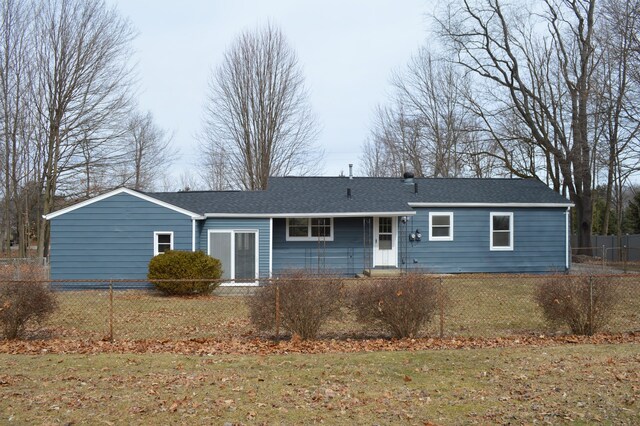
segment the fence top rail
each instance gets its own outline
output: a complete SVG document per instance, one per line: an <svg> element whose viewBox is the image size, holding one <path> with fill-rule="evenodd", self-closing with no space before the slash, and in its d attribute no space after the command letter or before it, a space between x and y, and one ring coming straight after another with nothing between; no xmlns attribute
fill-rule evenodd
<svg viewBox="0 0 640 426"><path fill-rule="evenodd" d="M0 282L23 283L58 284L88 283L103 284L146 283L158 282L165 283L196 282L206 282L218 284L229 283L244 284L242 283L252 284L256 282L265 283L276 283L287 277L275 277L273 278L261 278L253 280L211 279L15 279L0 279ZM435 278L442 278L446 280L477 280L482 281L491 279L532 280L540 280L552 278L563 278L587 276L602 278L640 279L640 272L632 273L591 273L573 274L555 273L545 274L423 274ZM323 282L340 280L345 281L384 281L397 279L397 277L368 277L362 278L329 276L294 278L309 281Z"/></svg>

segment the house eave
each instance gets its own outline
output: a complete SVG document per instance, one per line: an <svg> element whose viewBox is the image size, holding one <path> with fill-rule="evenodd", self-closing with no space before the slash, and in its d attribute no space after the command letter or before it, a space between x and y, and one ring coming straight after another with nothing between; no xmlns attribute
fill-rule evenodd
<svg viewBox="0 0 640 426"><path fill-rule="evenodd" d="M408 202L409 206L415 208L435 207L450 208L461 207L465 208L474 207L480 208L484 207L493 208L567 208L574 207L574 203L459 203L444 203L422 202Z"/></svg>
<svg viewBox="0 0 640 426"><path fill-rule="evenodd" d="M214 213L205 213L205 218L303 218L326 217L360 217L383 216L412 216L417 213L414 211L394 211L392 212L325 212L303 213L298 212L286 213Z"/></svg>

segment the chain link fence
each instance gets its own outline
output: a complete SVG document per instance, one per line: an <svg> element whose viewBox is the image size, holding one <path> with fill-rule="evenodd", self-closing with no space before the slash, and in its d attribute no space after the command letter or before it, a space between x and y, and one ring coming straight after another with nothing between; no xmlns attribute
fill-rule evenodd
<svg viewBox="0 0 640 426"><path fill-rule="evenodd" d="M0 258L0 279L5 280L30 280L34 279L41 280L45 280L49 279L49 266L46 258L40 258L35 257L31 258Z"/></svg>
<svg viewBox="0 0 640 426"><path fill-rule="evenodd" d="M583 247L572 247L572 268L576 269L585 268L598 269L600 273L640 273L640 247L619 246L615 246L599 245L601 246ZM582 253L589 253L588 255L580 254Z"/></svg>
<svg viewBox="0 0 640 426"><path fill-rule="evenodd" d="M24 339L60 339L130 340L153 339L173 341L195 339L236 340L262 338L286 337L286 331L278 326L278 337L275 331L258 331L251 323L248 303L261 286L277 284L278 280L263 280L253 285L218 286L211 294L203 296L168 296L153 289L147 282L122 280L104 281L50 281L32 271L29 279L17 282L7 275L0 276L0 287L9 283L27 285L40 282L54 290L57 307L42 323L28 325ZM550 324L546 321L541 307L535 298L540 286L552 280L557 283L596 282L615 291L616 303L611 309L610 319L602 331L609 333L629 333L640 332L640 274L617 274L613 275L455 275L433 276L433 281L438 287L438 302L431 319L420 331L420 336L445 337L504 337L518 335L547 335L571 332L566 324ZM385 332L358 321L350 305L349 290L370 281L374 278L341 278L339 288L342 302L338 314L323 325L318 338L333 339L390 337ZM12 303L0 295L0 315ZM320 277L311 279L310 285L326 285L328 281ZM600 309L594 304L589 310ZM375 278L379 281L387 278Z"/></svg>

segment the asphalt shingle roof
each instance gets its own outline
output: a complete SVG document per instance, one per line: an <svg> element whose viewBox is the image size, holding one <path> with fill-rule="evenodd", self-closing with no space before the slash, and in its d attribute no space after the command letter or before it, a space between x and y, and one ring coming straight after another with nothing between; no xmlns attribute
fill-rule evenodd
<svg viewBox="0 0 640 426"><path fill-rule="evenodd" d="M566 199L536 179L475 179L453 178L416 178L417 194L413 184L407 184L402 178L334 177L272 177L269 182L269 188L264 191L204 191L182 192L148 193L152 197L198 214L244 214L251 215L357 213L399 213L412 211L408 203L432 203L436 204L467 203L498 204L512 203L527 204L570 204ZM346 197L350 188L352 197Z"/></svg>

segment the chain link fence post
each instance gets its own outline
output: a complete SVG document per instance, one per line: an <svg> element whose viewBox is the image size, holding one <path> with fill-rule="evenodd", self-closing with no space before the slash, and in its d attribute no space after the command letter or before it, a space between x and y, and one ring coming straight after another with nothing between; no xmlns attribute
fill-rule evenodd
<svg viewBox="0 0 640 426"><path fill-rule="evenodd" d="M439 276L438 304L439 306L439 337L442 339L444 336L444 297L443 278Z"/></svg>
<svg viewBox="0 0 640 426"><path fill-rule="evenodd" d="M593 277L591 274L589 277L589 305L588 316L589 314L588 321L588 327L587 334L592 336L593 332L593 320L594 322L593 313Z"/></svg>
<svg viewBox="0 0 640 426"><path fill-rule="evenodd" d="M113 313L114 315L113 308L113 282L109 280L109 336L108 334L109 341L113 341Z"/></svg>
<svg viewBox="0 0 640 426"><path fill-rule="evenodd" d="M275 289L275 331L276 339L279 339L280 323L280 295L278 282L276 280Z"/></svg>

